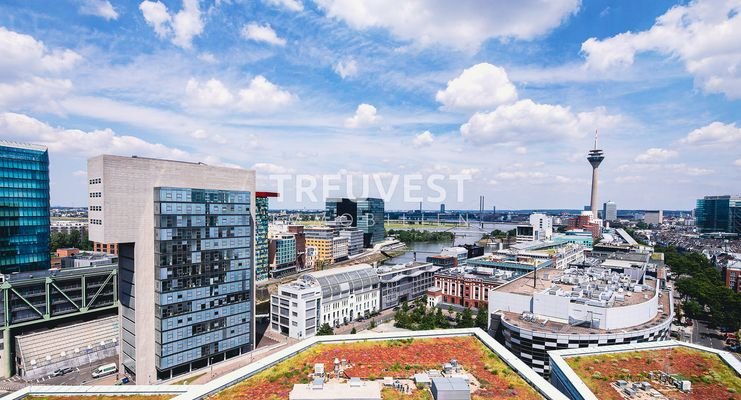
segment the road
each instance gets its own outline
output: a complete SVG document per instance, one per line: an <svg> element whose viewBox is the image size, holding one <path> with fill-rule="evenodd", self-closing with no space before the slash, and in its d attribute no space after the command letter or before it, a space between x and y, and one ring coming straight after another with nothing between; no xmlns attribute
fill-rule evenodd
<svg viewBox="0 0 741 400"><path fill-rule="evenodd" d="M718 330L708 327L705 322L697 320L693 320L693 325L692 342L696 344L720 350L727 350L726 347L725 342L721 334Z"/></svg>

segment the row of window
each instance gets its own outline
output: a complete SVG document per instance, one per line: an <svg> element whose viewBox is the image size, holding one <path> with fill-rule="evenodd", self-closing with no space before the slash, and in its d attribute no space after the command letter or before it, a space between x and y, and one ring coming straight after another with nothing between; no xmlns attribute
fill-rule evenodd
<svg viewBox="0 0 741 400"><path fill-rule="evenodd" d="M102 179L100 178L89 179L89 184L100 184L102 181Z"/></svg>
<svg viewBox="0 0 741 400"><path fill-rule="evenodd" d="M6 188L29 189L38 189L49 190L49 181L32 180L12 179L2 179L0 182L0 187Z"/></svg>
<svg viewBox="0 0 741 400"><path fill-rule="evenodd" d="M42 162L28 161L17 161L9 160L2 158L4 159L0 159L0 168L5 168L22 170L41 171L48 171L48 164Z"/></svg>
<svg viewBox="0 0 741 400"><path fill-rule="evenodd" d="M90 224L98 225L102 225L102 220L98 219L90 219Z"/></svg>
<svg viewBox="0 0 741 400"><path fill-rule="evenodd" d="M98 198L102 197L102 193L100 192L90 192L89 195L90 198Z"/></svg>
<svg viewBox="0 0 741 400"><path fill-rule="evenodd" d="M49 197L49 193L47 189L41 190L24 190L9 188L0 188L0 197L17 198L25 198L48 199Z"/></svg>
<svg viewBox="0 0 741 400"><path fill-rule="evenodd" d="M102 211L102 206L89 206L89 211Z"/></svg>

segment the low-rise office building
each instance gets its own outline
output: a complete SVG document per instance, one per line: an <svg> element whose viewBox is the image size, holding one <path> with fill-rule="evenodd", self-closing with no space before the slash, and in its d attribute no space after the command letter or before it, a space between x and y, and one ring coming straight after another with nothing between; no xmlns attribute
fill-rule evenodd
<svg viewBox="0 0 741 400"><path fill-rule="evenodd" d="M453 256L437 255L433 256L428 256L426 259L427 262L439 267L448 268L456 267L458 264L458 258Z"/></svg>
<svg viewBox="0 0 741 400"><path fill-rule="evenodd" d="M447 248L443 248L440 255L445 256L451 256L456 258L457 262L457 266L463 266L467 264L468 258L468 250L463 247L449 247Z"/></svg>
<svg viewBox="0 0 741 400"><path fill-rule="evenodd" d="M88 223L83 221L65 220L55 220L51 222L50 229L52 233L61 233L69 235L71 232L76 231L82 234L88 232Z"/></svg>
<svg viewBox="0 0 741 400"><path fill-rule="evenodd" d="M315 250L315 260L318 262L334 262L333 240L334 236L334 229L327 227L307 227L304 231L307 247L313 247Z"/></svg>
<svg viewBox="0 0 741 400"><path fill-rule="evenodd" d="M352 228L346 228L339 231L340 237L345 237L348 241L348 256L353 256L359 254L363 252L363 248L364 240L363 232L358 229Z"/></svg>
<svg viewBox="0 0 741 400"><path fill-rule="evenodd" d="M380 310L380 280L374 268L366 263L351 266L303 274L297 281L279 286L276 294L271 296L271 329L298 339L314 336L319 327L324 323L337 327L361 317L365 317Z"/></svg>
<svg viewBox="0 0 741 400"><path fill-rule="evenodd" d="M411 263L388 266L382 266L375 269L380 281L381 295L380 309L386 309L394 307L403 302L413 300L424 295L428 289L434 285L434 274L442 268L429 263L423 262L409 262Z"/></svg>
<svg viewBox="0 0 741 400"><path fill-rule="evenodd" d="M490 291L502 285L517 275L513 272L489 268L478 268L469 266L443 269L439 270L434 276L434 287L440 291L432 290L427 293L440 298L435 300L434 304L452 304L457 306L481 309L486 309Z"/></svg>
<svg viewBox="0 0 741 400"><path fill-rule="evenodd" d="M348 237L337 236L332 238L332 262L344 261L348 259L349 253Z"/></svg>
<svg viewBox="0 0 741 400"><path fill-rule="evenodd" d="M612 267L610 263L586 263L584 267L573 267L563 270L552 268L538 268L537 274L531 272L495 289L489 296L490 332L509 349L537 372L546 376L550 374L547 351L552 350L662 340L668 337L673 316L672 293L664 289L663 272L657 278L647 275L650 265L631 262Z"/></svg>
<svg viewBox="0 0 741 400"><path fill-rule="evenodd" d="M116 243L107 243L93 242L93 251L96 252L100 252L112 254L117 255L118 253L118 247Z"/></svg>
<svg viewBox="0 0 741 400"><path fill-rule="evenodd" d="M270 278L278 278L295 273L297 270L297 244L296 235L291 233L283 233L274 235L269 241L269 253Z"/></svg>

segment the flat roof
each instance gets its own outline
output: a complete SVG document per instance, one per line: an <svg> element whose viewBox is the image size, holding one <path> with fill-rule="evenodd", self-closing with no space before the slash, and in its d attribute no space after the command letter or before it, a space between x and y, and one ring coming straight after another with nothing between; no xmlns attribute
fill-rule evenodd
<svg viewBox="0 0 741 400"><path fill-rule="evenodd" d="M7 140L0 140L0 146L4 147L8 147L21 149L41 151L46 151L47 147L42 145L32 144L28 143L18 142Z"/></svg>
<svg viewBox="0 0 741 400"><path fill-rule="evenodd" d="M350 383L327 382L322 385L321 389L315 388L313 383L307 384L294 384L293 389L290 393L289 398L297 400L344 400L350 398L358 400L381 400L381 390L382 386L379 382L373 381L362 381L359 386L350 385Z"/></svg>
<svg viewBox="0 0 741 400"><path fill-rule="evenodd" d="M575 389L580 397L586 400L596 400L611 397L610 394L620 395L611 384L619 380L629 380L634 377L641 381L646 381L668 399L680 399L736 398L741 388L741 361L733 355L725 351L713 349L695 344L671 340L663 341L548 351L552 371L559 370L560 374L552 375ZM649 381L647 373L667 370L671 374L678 374L683 379L692 380L692 391L682 394L657 381ZM710 370L714 371L710 379L702 379ZM728 367L730 373L717 370ZM708 356L716 355L718 363ZM729 392L729 388L735 389L735 393ZM630 375L626 378L625 368ZM594 379L595 374L600 379Z"/></svg>
<svg viewBox="0 0 741 400"><path fill-rule="evenodd" d="M501 378L514 385L511 390L530 397L542 397L548 399L566 400L567 397L527 366L502 345L480 328L407 332L361 333L353 335L316 336L302 341L254 363L222 376L183 395L179 396L174 400L194 400L207 397L218 400L219 393L226 390L225 396L237 394L243 398L258 400L248 389L252 387L266 396L276 396L274 385L293 387L291 381L283 378L270 381L270 374L284 374L292 368L301 369L300 362L308 363L312 367L316 358L332 360L336 357L347 358L348 363L362 362L363 366L345 369L348 376L364 376L372 373L378 382L385 376L413 376L417 367L407 370L403 366L418 363L435 363L435 368L441 368L439 360L457 358L464 369L475 374L483 374L492 382ZM483 357L463 351L456 341L467 337L480 341L482 350L491 351L499 357ZM470 366L474 363L497 364L498 375L480 365ZM413 351L411 358L405 358L403 351L410 346L407 352ZM328 346L312 351L306 351L316 345ZM300 373L290 378L296 381L301 379ZM515 374L501 374L503 370L509 370ZM428 339L433 346L425 348ZM397 363L401 369L392 368ZM374 349L377 342L380 350ZM322 355L322 348L328 353ZM248 380L254 376L256 380Z"/></svg>

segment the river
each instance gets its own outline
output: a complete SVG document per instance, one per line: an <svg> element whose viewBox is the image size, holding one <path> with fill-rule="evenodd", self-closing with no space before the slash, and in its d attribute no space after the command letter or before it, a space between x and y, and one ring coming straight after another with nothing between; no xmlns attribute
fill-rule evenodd
<svg viewBox="0 0 741 400"><path fill-rule="evenodd" d="M442 230L450 231L455 233L455 237L454 244L448 241L438 242L414 242L408 245L409 250L404 253L385 262L386 265L406 263L414 260L414 254L416 251L416 257L418 261L423 261L429 256L436 255L440 253L444 247L459 246L465 244L472 244L481 239L484 233L489 233L494 230L498 229L505 232L515 228L517 224L489 223L485 223L482 230L478 224L471 223L471 227L445 228L416 228L412 226L408 229L427 230L435 231Z"/></svg>

